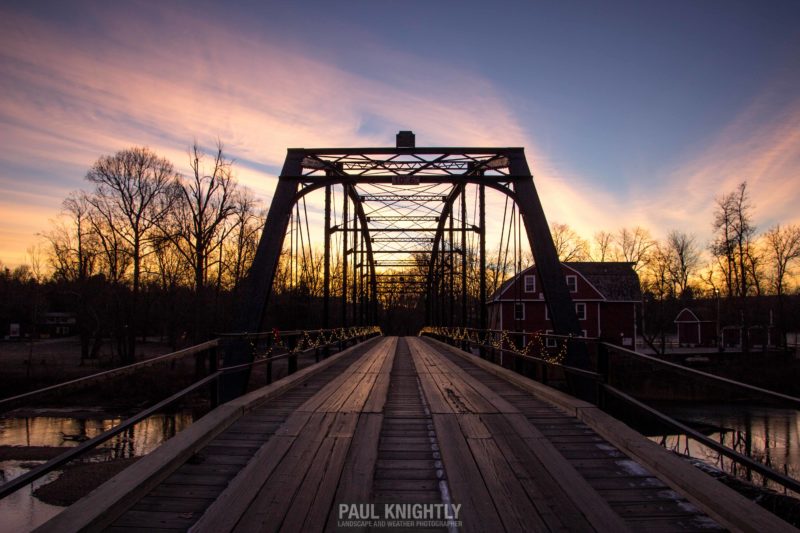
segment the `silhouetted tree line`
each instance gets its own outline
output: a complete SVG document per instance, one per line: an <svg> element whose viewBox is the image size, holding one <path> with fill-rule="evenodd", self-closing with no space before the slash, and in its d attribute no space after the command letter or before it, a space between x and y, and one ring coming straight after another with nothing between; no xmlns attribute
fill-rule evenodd
<svg viewBox="0 0 800 533"><path fill-rule="evenodd" d="M202 341L216 331L226 331L234 293L252 262L265 215L248 189L238 184L221 144L209 155L195 144L189 151L189 175L178 174L171 163L146 148L132 148L99 159L86 174L90 189L73 192L64 202L62 215L44 235L48 244L44 254L53 274L45 276L41 255L30 251L31 264L12 270L0 267L0 311L3 322L25 320L33 324L45 309L76 312L83 358L95 357L102 343L112 341L122 362L134 361L135 339L156 335L174 345ZM674 319L682 307L703 308L722 325L741 326L746 335L749 325L775 326L782 332L800 329L795 269L800 259L800 227L793 225L776 225L759 234L754 222L746 182L715 200L713 241L702 246L692 234L672 230L660 241L640 227L598 232L588 241L565 224L553 223L550 229L561 261L629 261L640 277L643 293L642 332L646 342L657 349L674 328ZM322 252L305 249L285 248L275 278L266 324L282 329L321 327L322 293ZM434 289L435 311L455 323L475 324L479 313L479 265L474 252L467 256L467 317L460 317L461 286L457 281L451 294L446 281L450 268L460 281L460 258L443 254L439 285ZM424 290L399 283L381 292L380 320L386 328L398 322L416 327L424 321ZM529 252L511 258L502 245L490 255L487 267L487 296L492 294L507 279L534 263ZM342 325L341 257L331 258L330 326ZM418 266L393 272L416 282L427 277L427 257L418 257ZM356 322L351 300L349 324Z"/></svg>
<svg viewBox="0 0 800 533"><path fill-rule="evenodd" d="M225 156L221 143L208 155L195 143L189 151L189 175L179 174L171 162L147 148L134 147L98 159L85 175L90 188L72 193L64 200L62 214L43 235L47 242L45 255L51 267L49 276L35 275L29 266L1 272L5 320L37 321L31 306L76 313L82 358L96 357L101 345L111 339L122 363L134 362L136 340L156 335L174 345L204 340L217 328L224 329L231 303L230 296L244 277L254 254L264 215L250 191L236 182L232 161Z"/></svg>

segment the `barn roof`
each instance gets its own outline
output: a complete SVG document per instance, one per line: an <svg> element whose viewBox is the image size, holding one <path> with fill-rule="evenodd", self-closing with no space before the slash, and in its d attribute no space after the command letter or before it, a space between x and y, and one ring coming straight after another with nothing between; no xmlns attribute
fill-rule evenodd
<svg viewBox="0 0 800 533"><path fill-rule="evenodd" d="M641 301L642 297L638 275L633 269L633 263L627 262L566 262L561 264L576 271L590 283L609 301ZM525 270L515 277L505 281L489 299L489 301L498 300L503 293L521 276L535 272L535 265Z"/></svg>
<svg viewBox="0 0 800 533"><path fill-rule="evenodd" d="M607 300L616 301L641 301L642 295L638 276L633 269L633 263L627 262L569 262L565 264L582 274Z"/></svg>

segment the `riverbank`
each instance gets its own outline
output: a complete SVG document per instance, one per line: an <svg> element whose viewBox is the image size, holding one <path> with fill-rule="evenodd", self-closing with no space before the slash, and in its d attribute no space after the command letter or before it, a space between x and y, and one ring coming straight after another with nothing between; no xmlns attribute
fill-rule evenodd
<svg viewBox="0 0 800 533"><path fill-rule="evenodd" d="M723 384L671 368L626 357L614 357L611 363L610 384L642 400L649 401L702 402L717 401L738 401L746 399L763 399L736 387ZM655 356L659 359L718 376L789 395L800 396L800 382L796 379L800 372L800 361L793 353L781 352L754 352L745 354L738 352L686 352Z"/></svg>
<svg viewBox="0 0 800 533"><path fill-rule="evenodd" d="M90 492L120 472L140 459L138 456L132 458L90 463L81 463L69 465L63 468L61 475L53 481L37 488L34 492L34 496L40 500L51 505L64 506L71 505Z"/></svg>

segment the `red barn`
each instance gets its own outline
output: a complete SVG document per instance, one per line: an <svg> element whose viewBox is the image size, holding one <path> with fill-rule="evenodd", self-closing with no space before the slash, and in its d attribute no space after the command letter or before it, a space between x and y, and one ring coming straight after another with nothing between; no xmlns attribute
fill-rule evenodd
<svg viewBox="0 0 800 533"><path fill-rule="evenodd" d="M638 276L633 269L633 263L621 262L568 262L561 265L584 335L588 337L600 337L633 349L637 333L637 315L642 299ZM551 333L552 329L539 276L534 265L506 282L491 296L488 303L490 328L517 331Z"/></svg>

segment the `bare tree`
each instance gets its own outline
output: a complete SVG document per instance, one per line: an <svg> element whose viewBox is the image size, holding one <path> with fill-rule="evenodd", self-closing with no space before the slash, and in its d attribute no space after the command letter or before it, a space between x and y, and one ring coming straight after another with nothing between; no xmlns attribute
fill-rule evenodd
<svg viewBox="0 0 800 533"><path fill-rule="evenodd" d="M225 254L225 263L231 288L236 289L244 277L255 255L259 237L266 217L266 213L258 210L258 203L248 188L240 188L234 203L235 208L229 221L231 228Z"/></svg>
<svg viewBox="0 0 800 533"><path fill-rule="evenodd" d="M610 259L612 255L612 247L614 240L613 236L611 233L604 231L599 231L594 234L594 241L593 252L591 255L592 261L604 262Z"/></svg>
<svg viewBox="0 0 800 533"><path fill-rule="evenodd" d="M633 263L633 267L634 271L638 272L645 266L648 259L648 253L653 245L655 244L647 230L638 226L632 230L627 228L620 229L614 239L617 248L615 251L615 260Z"/></svg>
<svg viewBox="0 0 800 533"><path fill-rule="evenodd" d="M717 202L713 227L717 233L717 237L711 246L712 253L719 258L719 262L725 275L729 298L738 297L741 320L743 350L749 350L748 328L749 324L749 310L746 304L751 282L757 272L754 263L753 238L755 234L755 227L752 222L751 209L746 182L742 182L734 192L722 196Z"/></svg>
<svg viewBox="0 0 800 533"><path fill-rule="evenodd" d="M794 266L800 259L800 227L793 224L782 227L778 224L766 231L763 237L767 259L770 264L770 278L771 284L778 298L778 322L781 331L782 345L786 344L785 334L787 329L784 311L784 295L786 291L786 284L787 278L791 273Z"/></svg>
<svg viewBox="0 0 800 533"><path fill-rule="evenodd" d="M135 360L135 339L138 328L137 304L140 291L142 258L151 252L148 245L156 230L174 204L177 176L170 162L158 156L148 148L135 147L118 152L114 155L101 157L88 172L86 177L96 188L88 198L97 216L95 227L99 233L106 249L114 253L113 261L117 261L121 242L129 257L133 269L131 283L131 301L127 308L127 345L121 343L123 361L129 363Z"/></svg>
<svg viewBox="0 0 800 533"><path fill-rule="evenodd" d="M560 262L583 261L587 260L589 256L588 249L588 243L566 224L562 224L555 222L551 224L551 233Z"/></svg>
<svg viewBox="0 0 800 533"><path fill-rule="evenodd" d="M669 267L671 278L678 289L676 292L678 296L684 297L689 287L689 279L697 268L700 258L698 249L695 243L695 237L686 233L673 230L668 235L666 245L671 262Z"/></svg>
<svg viewBox="0 0 800 533"><path fill-rule="evenodd" d="M675 262L674 251L670 246L655 242L649 248L649 259L643 269L642 283L645 296L643 337L646 343L657 353L664 353L666 341L666 331L671 326L673 317L673 306L669 305L670 301L674 301L674 292L675 286L671 270ZM660 350L656 343L656 339L660 339Z"/></svg>
<svg viewBox="0 0 800 533"><path fill-rule="evenodd" d="M206 156L195 142L189 153L192 175L180 181L178 192L178 200L167 218L166 233L192 270L195 291L200 293L207 284L208 276L208 269L217 249L221 244L220 233L226 229L225 222L235 212L236 184L232 174L232 162L225 157L222 144L218 143L216 152L210 162L206 165Z"/></svg>
<svg viewBox="0 0 800 533"><path fill-rule="evenodd" d="M99 245L93 232L89 218L91 207L83 193L73 192L63 201L60 219L49 232L43 234L48 241L51 249L49 257L53 272L54 278L69 281L83 281L94 273L96 259L99 252Z"/></svg>
<svg viewBox="0 0 800 533"><path fill-rule="evenodd" d="M800 226L792 224L782 227L778 223L765 232L763 236L767 258L770 265L770 281L773 289L778 296L782 296L786 291L786 285L787 277L791 275L793 267L800 259Z"/></svg>

